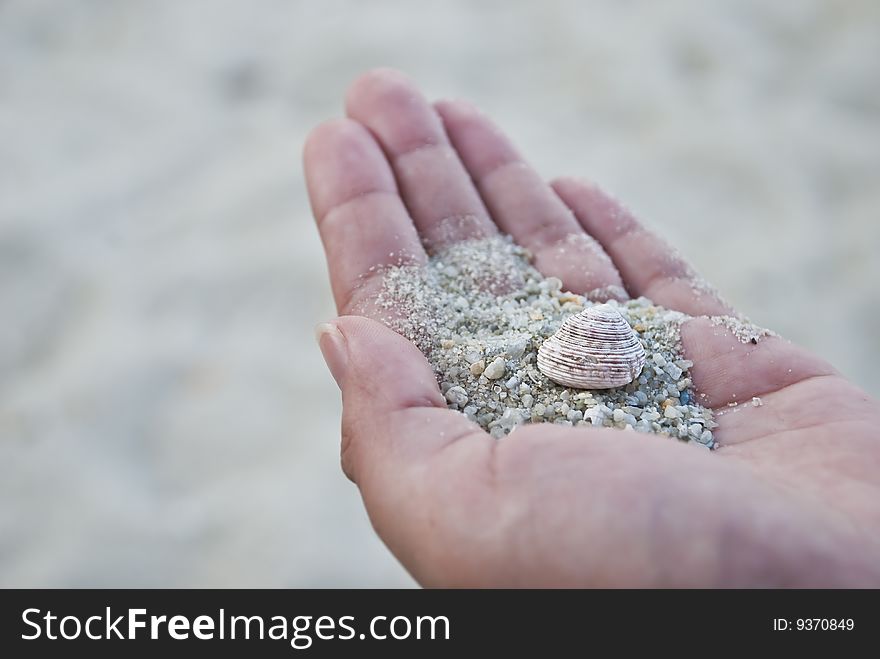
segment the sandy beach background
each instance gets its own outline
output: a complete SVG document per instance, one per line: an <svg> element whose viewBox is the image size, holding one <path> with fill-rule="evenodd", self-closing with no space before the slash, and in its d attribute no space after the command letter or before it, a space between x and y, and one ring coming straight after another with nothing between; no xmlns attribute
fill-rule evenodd
<svg viewBox="0 0 880 659"><path fill-rule="evenodd" d="M308 211L300 161L300 148L310 126L339 112L346 83L370 65L395 65L417 78L432 96L467 96L494 115L546 177L567 173L592 177L622 197L693 261L751 319L821 353L872 394L879 395L880 257L880 4L872 0L544 2L171 1L79 1L5 0L0 12L0 586L401 586L413 582L373 535L356 492L338 469L338 394L314 344L312 326L333 314L321 248Z"/></svg>

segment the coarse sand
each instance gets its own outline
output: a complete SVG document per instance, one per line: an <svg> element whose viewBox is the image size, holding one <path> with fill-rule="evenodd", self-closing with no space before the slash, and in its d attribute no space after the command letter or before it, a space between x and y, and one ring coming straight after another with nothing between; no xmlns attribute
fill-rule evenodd
<svg viewBox="0 0 880 659"><path fill-rule="evenodd" d="M647 363L639 376L628 386L602 390L582 390L559 386L543 375L536 366L537 351L542 342L557 331L563 319L599 302L563 290L560 279L542 276L530 263L528 251L516 245L508 236L458 242L433 254L426 265L405 264L385 269L375 309L382 321L412 341L428 359L450 408L460 411L498 439L526 423L548 422L570 426L602 426L670 436L710 450L716 446L712 430L717 426L712 409L701 405L688 371L694 364L683 356L679 328L689 315L657 306L644 297L623 302L609 301L635 330L646 351ZM727 326L742 341L756 341L768 332L735 318L715 317L713 322Z"/></svg>

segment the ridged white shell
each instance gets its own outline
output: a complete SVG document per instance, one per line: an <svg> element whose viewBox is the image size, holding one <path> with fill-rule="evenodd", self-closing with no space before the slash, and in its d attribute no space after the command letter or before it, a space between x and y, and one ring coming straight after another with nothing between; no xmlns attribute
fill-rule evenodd
<svg viewBox="0 0 880 659"><path fill-rule="evenodd" d="M587 308L582 312L567 318L556 333L544 341L538 350L537 362L538 368L546 377L560 385L585 389L607 389L626 385L638 377L646 361L645 351L636 333L616 309L606 303Z"/></svg>

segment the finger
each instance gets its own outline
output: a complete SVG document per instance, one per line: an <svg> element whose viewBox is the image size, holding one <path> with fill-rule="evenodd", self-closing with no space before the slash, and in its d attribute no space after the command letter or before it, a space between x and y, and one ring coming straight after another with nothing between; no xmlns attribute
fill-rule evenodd
<svg viewBox="0 0 880 659"><path fill-rule="evenodd" d="M544 275L560 277L566 289L582 293L595 292L591 297L604 301L610 298L625 299L626 295L620 275L609 257L595 239L586 234L572 213L545 182L522 158L511 142L487 117L471 105L461 101L443 101L435 104L450 139L499 227L532 252L536 266Z"/></svg>
<svg viewBox="0 0 880 659"><path fill-rule="evenodd" d="M674 249L657 236L646 229L617 201L592 184L572 178L561 178L552 183L553 188L567 206L571 208L584 229L602 245L617 267L630 294L649 298L661 305L693 315L731 314L732 310Z"/></svg>
<svg viewBox="0 0 880 659"><path fill-rule="evenodd" d="M392 171L378 144L362 125L349 119L328 121L316 127L308 137L304 149L304 165L309 196L327 258L332 288L339 312L365 311L363 307L377 291L383 267L408 262L423 263L426 257L413 224L398 193Z"/></svg>
<svg viewBox="0 0 880 659"><path fill-rule="evenodd" d="M437 114L413 83L401 73L387 69L377 69L363 75L351 85L346 98L346 113L369 128L379 140L391 163L404 200L423 240L430 250L456 241L494 235L497 231L479 195L446 136Z"/></svg>
<svg viewBox="0 0 880 659"><path fill-rule="evenodd" d="M744 339L737 337L729 327L746 327L731 317L729 326L708 318L694 318L682 324L681 339L686 358L694 363L691 373L695 386L704 396L701 402L710 407L716 408L733 403L748 402L752 397L765 395L809 378L836 373L834 369L825 361L775 335L765 335L756 329L751 335L754 342L744 334Z"/></svg>
<svg viewBox="0 0 880 659"><path fill-rule="evenodd" d="M694 318L682 324L681 339L685 357L694 363L689 372L696 392L696 402L716 410L720 426L715 432L715 439L723 446L752 439L759 434L766 435L775 427L782 429L796 429L798 423L818 422L826 410L821 406L811 411L796 402L806 400L803 393L808 387L823 386L822 381L836 375L834 368L823 360L777 336L751 330L751 338L739 328L739 337L730 329L746 327L731 317L726 323L707 318ZM830 398L839 387L834 385L826 398Z"/></svg>
<svg viewBox="0 0 880 659"><path fill-rule="evenodd" d="M422 555L433 534L432 503L427 494L426 481L455 465L455 471L465 483L470 479L474 488L485 481L474 474L485 466L495 441L462 414L448 409L427 360L412 343L376 321L356 316L346 316L318 327L319 345L343 395L342 462L344 471L359 487L372 522L381 537L404 564L410 566L423 563L427 557ZM444 485L451 492L457 489L450 481Z"/></svg>

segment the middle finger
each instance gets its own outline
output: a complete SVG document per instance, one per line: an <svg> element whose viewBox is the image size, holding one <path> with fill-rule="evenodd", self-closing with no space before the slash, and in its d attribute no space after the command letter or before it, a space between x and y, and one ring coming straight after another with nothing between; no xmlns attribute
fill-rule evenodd
<svg viewBox="0 0 880 659"><path fill-rule="evenodd" d="M428 251L462 240L480 238L497 235L497 229L471 180L446 135L441 122L435 111L412 82L402 74L393 70L379 69L364 74L351 85L346 100L347 114L370 129L382 146L395 173L403 199Z"/></svg>

